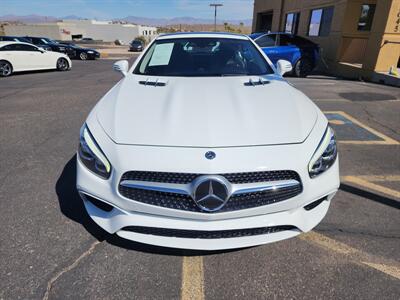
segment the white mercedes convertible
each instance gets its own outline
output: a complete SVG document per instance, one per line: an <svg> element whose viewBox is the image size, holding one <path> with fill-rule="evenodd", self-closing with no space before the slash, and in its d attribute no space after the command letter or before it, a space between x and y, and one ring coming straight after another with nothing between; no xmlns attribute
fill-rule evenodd
<svg viewBox="0 0 400 300"><path fill-rule="evenodd" d="M129 69L128 61L118 61L113 67L125 76L94 107L81 129L77 163L77 189L91 218L106 231L137 242L175 248L210 250L246 247L286 239L311 230L323 219L339 186L339 174L336 139L325 116L309 98L288 83L281 75L292 70L289 61L279 61L276 69L259 47L249 38L243 35L215 33L183 33L162 35L155 39Z"/></svg>

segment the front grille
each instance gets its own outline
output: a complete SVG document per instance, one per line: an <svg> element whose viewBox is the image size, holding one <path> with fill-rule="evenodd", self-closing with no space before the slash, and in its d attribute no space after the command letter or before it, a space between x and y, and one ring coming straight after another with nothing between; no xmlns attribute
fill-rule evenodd
<svg viewBox="0 0 400 300"><path fill-rule="evenodd" d="M196 239L212 239L235 238L268 234L291 230L299 230L294 226L284 225L282 226L263 227L257 228L239 229L231 230L209 231L187 230L175 229L159 228L151 227L131 226L123 228L124 231L129 231L137 233L144 234L167 237L185 238Z"/></svg>
<svg viewBox="0 0 400 300"><path fill-rule="evenodd" d="M119 192L125 197L143 203L166 208L195 212L205 212L198 207L195 202L190 196L164 192L127 187L119 185ZM233 195L221 209L212 213L217 213L233 211L252 208L270 204L286 200L296 196L302 192L302 185L300 185L262 192L257 192L235 195ZM202 174L184 173L177 173L132 171L126 173L122 176L121 181L128 180L169 183L182 184L190 183ZM268 171L264 172L232 173L220 175L225 177L230 183L235 184L270 181L288 180L293 179L301 182L299 175L294 171Z"/></svg>

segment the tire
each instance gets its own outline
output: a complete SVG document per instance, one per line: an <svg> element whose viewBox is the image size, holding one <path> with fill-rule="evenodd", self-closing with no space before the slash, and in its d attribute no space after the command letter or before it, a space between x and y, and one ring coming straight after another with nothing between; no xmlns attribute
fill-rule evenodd
<svg viewBox="0 0 400 300"><path fill-rule="evenodd" d="M56 67L58 71L67 71L69 69L69 65L68 61L64 58L60 58L57 61L57 63Z"/></svg>
<svg viewBox="0 0 400 300"><path fill-rule="evenodd" d="M0 77L6 77L10 76L13 72L13 68L11 64L7 61L0 61Z"/></svg>
<svg viewBox="0 0 400 300"><path fill-rule="evenodd" d="M83 52L82 51L79 55L80 60L87 60L88 56L87 53Z"/></svg>
<svg viewBox="0 0 400 300"><path fill-rule="evenodd" d="M303 58L299 59L295 65L294 70L294 75L297 77L306 77L311 73L313 69L313 65L311 59L304 57L306 58Z"/></svg>

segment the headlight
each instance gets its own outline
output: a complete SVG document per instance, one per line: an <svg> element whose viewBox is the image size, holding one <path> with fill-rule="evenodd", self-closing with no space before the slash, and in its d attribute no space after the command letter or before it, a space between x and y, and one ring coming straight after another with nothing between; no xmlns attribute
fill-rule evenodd
<svg viewBox="0 0 400 300"><path fill-rule="evenodd" d="M91 51L87 51L88 54L93 54L95 52Z"/></svg>
<svg viewBox="0 0 400 300"><path fill-rule="evenodd" d="M325 132L323 137L309 163L308 169L310 177L312 178L324 172L331 167L334 163L336 159L337 155L337 147L336 140L333 129L328 126Z"/></svg>
<svg viewBox="0 0 400 300"><path fill-rule="evenodd" d="M109 179L111 172L111 165L92 136L85 124L81 129L80 134L80 141L78 154L81 161L88 169L104 179Z"/></svg>

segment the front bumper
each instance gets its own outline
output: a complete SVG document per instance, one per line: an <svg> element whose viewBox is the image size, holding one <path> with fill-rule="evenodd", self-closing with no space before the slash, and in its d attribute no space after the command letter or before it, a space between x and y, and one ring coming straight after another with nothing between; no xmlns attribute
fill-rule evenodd
<svg viewBox="0 0 400 300"><path fill-rule="evenodd" d="M134 52L139 52L143 51L143 48L142 47L138 48L139 47L131 47L130 46L129 51Z"/></svg>
<svg viewBox="0 0 400 300"><path fill-rule="evenodd" d="M239 248L269 243L293 237L303 232L309 231L321 221L327 212L331 201L336 191L332 191L323 202L309 212L302 207L292 210L256 216L223 220L207 221L166 217L136 212L128 212L116 207L110 212L102 210L91 203L81 191L80 194L84 202L87 212L96 223L105 230L111 233L115 233L123 238L143 243L166 247L202 250L215 250ZM289 224L297 228L271 233L258 235L238 237L210 239L173 237L150 234L145 234L131 231L127 228L135 226L154 228L191 230L214 231L269 227L287 226Z"/></svg>
<svg viewBox="0 0 400 300"><path fill-rule="evenodd" d="M100 54L99 52L96 52L92 53L87 53L88 57L88 59L94 60L100 58Z"/></svg>
<svg viewBox="0 0 400 300"><path fill-rule="evenodd" d="M228 249L246 247L273 242L293 237L303 232L309 231L319 223L327 213L331 200L334 196L339 185L338 175L338 161L324 174L319 179L320 191L314 192L310 198L309 187L303 180L304 192L290 199L277 203L254 208L224 213L213 214L188 212L154 206L134 201L123 197L113 187L112 180L103 180L92 173L77 159L77 187L89 216L101 227L109 233L115 233L121 237L134 241L166 247L189 249L206 250ZM255 228L287 226L294 226L288 230L256 235L225 238L215 238L211 239L165 236L154 234L146 234L129 230L135 226L153 228L169 229L191 231L226 231ZM90 200L90 196L111 206L112 210L107 211L98 207ZM321 199L323 199L318 205L310 210L306 210L305 206Z"/></svg>

